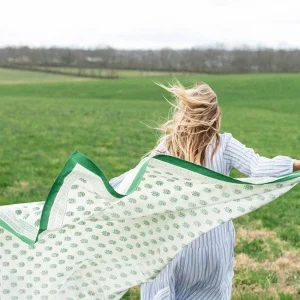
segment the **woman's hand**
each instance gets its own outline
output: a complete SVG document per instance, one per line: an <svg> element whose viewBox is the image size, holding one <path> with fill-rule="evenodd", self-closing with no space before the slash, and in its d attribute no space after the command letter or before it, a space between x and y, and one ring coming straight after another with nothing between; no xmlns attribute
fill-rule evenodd
<svg viewBox="0 0 300 300"><path fill-rule="evenodd" d="M293 167L293 171L297 171L300 170L300 160L295 160L294 163Z"/></svg>

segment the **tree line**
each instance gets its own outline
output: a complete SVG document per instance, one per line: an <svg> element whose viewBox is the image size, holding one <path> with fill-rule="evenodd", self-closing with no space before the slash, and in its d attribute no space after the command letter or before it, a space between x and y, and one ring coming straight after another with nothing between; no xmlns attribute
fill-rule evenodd
<svg viewBox="0 0 300 300"><path fill-rule="evenodd" d="M115 49L110 47L95 49L76 49L52 47L53 48L32 48L26 46L22 47L10 47L0 48L0 66L27 66L31 67L38 66L51 66L85 68L129 69L140 70L178 72L217 73L291 73L300 72L300 49L293 49L289 50L283 49L261 48L254 49L242 48L229 50L221 48L196 48L176 50L168 48L156 50L127 50Z"/></svg>

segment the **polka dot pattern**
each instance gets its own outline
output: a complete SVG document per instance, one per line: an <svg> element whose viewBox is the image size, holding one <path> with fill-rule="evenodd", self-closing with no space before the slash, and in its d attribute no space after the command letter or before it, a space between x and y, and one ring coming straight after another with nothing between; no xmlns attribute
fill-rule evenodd
<svg viewBox="0 0 300 300"><path fill-rule="evenodd" d="M127 289L153 279L174 257L180 251L198 236L229 220L250 212L273 200L293 187L299 182L299 178L266 185L228 183L196 173L162 161L151 159L137 188L130 194L120 198L111 195L100 177L83 166L79 164L65 177L51 207L47 228L39 235L36 244L28 245L16 235L0 226L0 271L1 280L0 299L120 299ZM23 233L30 237L39 230L44 202L8 206L0 210L0 218L17 231L26 223Z"/></svg>

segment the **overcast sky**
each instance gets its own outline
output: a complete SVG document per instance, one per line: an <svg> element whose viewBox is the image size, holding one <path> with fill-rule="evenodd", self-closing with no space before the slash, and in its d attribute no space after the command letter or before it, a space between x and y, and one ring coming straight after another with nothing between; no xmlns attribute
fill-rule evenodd
<svg viewBox="0 0 300 300"><path fill-rule="evenodd" d="M196 0L171 0L117 0L71 0L0 0L0 47L9 45L48 46L65 46L90 48L108 46L125 49L156 49L164 47L170 47L178 49L223 44L227 49L245 44L251 47L262 46L267 46L275 48L300 48L300 0Z"/></svg>

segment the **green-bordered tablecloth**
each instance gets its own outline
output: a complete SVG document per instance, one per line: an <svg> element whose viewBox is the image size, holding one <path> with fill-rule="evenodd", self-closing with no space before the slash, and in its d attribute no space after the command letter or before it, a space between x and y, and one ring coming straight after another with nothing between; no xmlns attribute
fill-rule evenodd
<svg viewBox="0 0 300 300"><path fill-rule="evenodd" d="M300 182L300 171L276 178L258 178L236 179L225 176L195 164L167 155L158 155L142 160L126 195L121 195L113 189L100 169L90 160L78 151L74 151L52 186L46 201L0 206L0 299L94 299L120 299L128 288L152 280L174 257L183 248L198 236L227 221L248 213L272 201L288 191Z"/></svg>

